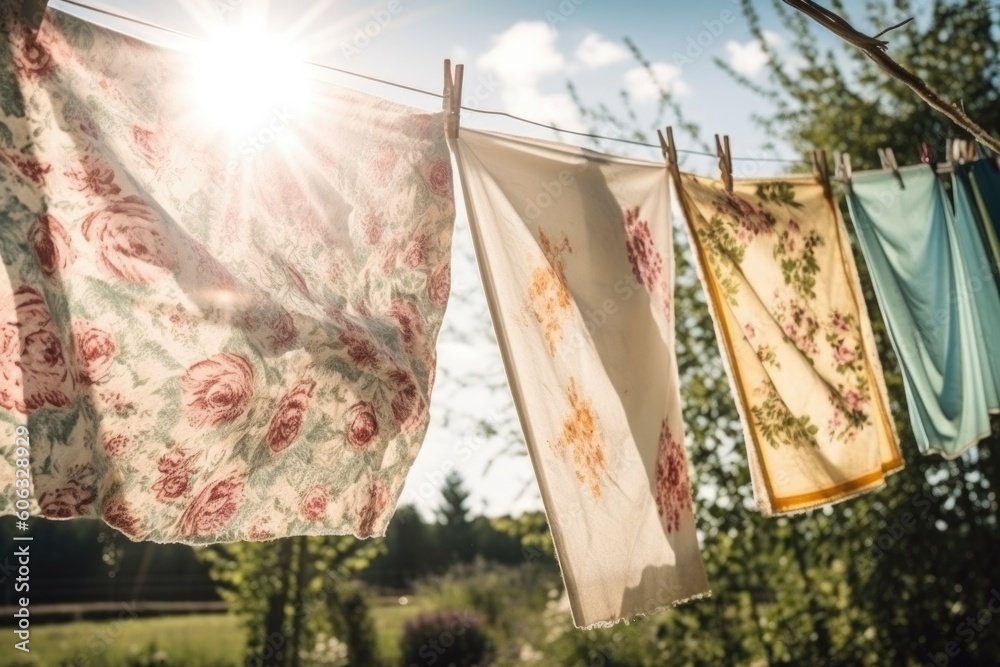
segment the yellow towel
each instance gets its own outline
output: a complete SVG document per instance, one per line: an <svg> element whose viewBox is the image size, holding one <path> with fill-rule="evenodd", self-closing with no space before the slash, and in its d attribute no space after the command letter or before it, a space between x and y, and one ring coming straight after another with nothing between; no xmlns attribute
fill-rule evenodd
<svg viewBox="0 0 1000 667"><path fill-rule="evenodd" d="M812 176L735 182L734 193L727 193L721 183L689 174L681 174L680 200L743 423L756 502L764 515L789 514L833 503L882 486L887 475L903 467L883 377L845 228L834 203Z"/></svg>

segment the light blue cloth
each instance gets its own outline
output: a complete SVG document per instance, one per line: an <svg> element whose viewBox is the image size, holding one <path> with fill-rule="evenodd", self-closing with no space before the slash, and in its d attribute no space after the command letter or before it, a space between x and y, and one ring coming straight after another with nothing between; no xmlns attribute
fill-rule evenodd
<svg viewBox="0 0 1000 667"><path fill-rule="evenodd" d="M955 458L990 433L989 412L1000 409L1000 335L1000 296L994 288L985 251L971 214L954 215L936 174L926 164L899 169L906 187L902 190L892 172L884 171L854 173L848 197L849 206L891 341L900 362L912 426L920 452ZM963 194L959 199L967 209L969 201Z"/></svg>

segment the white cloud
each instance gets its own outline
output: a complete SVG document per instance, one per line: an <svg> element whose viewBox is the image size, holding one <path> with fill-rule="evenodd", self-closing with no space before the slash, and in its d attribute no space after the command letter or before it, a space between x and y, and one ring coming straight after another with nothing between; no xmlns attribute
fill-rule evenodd
<svg viewBox="0 0 1000 667"><path fill-rule="evenodd" d="M595 69L626 60L629 54L627 50L619 44L605 39L597 33L591 33L586 35L577 48L575 54L577 59L590 69Z"/></svg>
<svg viewBox="0 0 1000 667"><path fill-rule="evenodd" d="M725 44L725 48L729 56L729 65L737 72L749 77L755 77L768 63L769 59L758 40L754 40L744 44L734 41L730 41ZM781 43L780 35L766 30L763 34L766 42L773 47Z"/></svg>
<svg viewBox="0 0 1000 667"><path fill-rule="evenodd" d="M676 65L663 62L651 63L652 74L655 80L650 76L650 72L643 67L637 67L630 70L624 75L624 83L630 95L637 101L653 101L659 98L660 88L675 95L687 95L691 90L687 83L681 79L681 69Z"/></svg>
<svg viewBox="0 0 1000 667"><path fill-rule="evenodd" d="M484 70L494 73L499 83L499 92L505 108L509 113L545 123L551 123L561 128L582 131L584 127L575 105L567 93L546 94L540 91L539 84L546 76L567 71L567 62L555 45L559 33L545 21L518 22L493 38L492 48L477 59L477 65Z"/></svg>
<svg viewBox="0 0 1000 667"><path fill-rule="evenodd" d="M494 71L503 82L510 85L533 86L544 76L562 70L566 64L562 54L554 47L558 34L556 30L543 21L516 23L501 34L494 36L492 48L480 57L477 62L480 68Z"/></svg>

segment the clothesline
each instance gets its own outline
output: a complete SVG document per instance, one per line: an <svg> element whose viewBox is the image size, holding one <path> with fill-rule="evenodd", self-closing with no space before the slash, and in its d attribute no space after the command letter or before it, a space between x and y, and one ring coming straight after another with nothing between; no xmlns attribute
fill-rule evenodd
<svg viewBox="0 0 1000 667"><path fill-rule="evenodd" d="M746 444L753 499L764 516L791 515L876 491L903 463L887 388L847 228L827 186L809 174L733 182L723 148L723 180L680 173L669 142L670 180L660 164L607 155L557 142L486 131L458 133L413 107L320 81L333 113L318 114L307 137L292 137L297 155L235 166L236 182L208 178L233 156L209 124L187 122L188 97L174 93L190 74L190 57L60 13L41 44L11 0L0 4L0 24L9 54L0 71L8 83L0 113L9 140L0 149L0 199L14 235L0 292L0 328L12 343L0 355L0 417L22 436L0 444L0 472L0 495L13 496L20 468L31 472L29 489L0 512L64 519L98 516L134 540L202 544L311 535L383 536L426 435L444 313L449 300L455 211L454 160L497 342L577 627L607 626L709 593L697 535L675 334L684 304L675 300L674 219L684 225ZM913 437L920 452L958 458L990 432L990 414L1000 412L1000 339L985 334L1000 328L1000 293L985 286L1000 275L1000 177L988 160L955 160L950 194L927 165L898 166L888 151L889 169L848 174L847 204L903 381ZM460 100L448 66L445 115L453 114Z"/></svg>
<svg viewBox="0 0 1000 667"><path fill-rule="evenodd" d="M516 121L562 133L589 138L610 141L660 150L660 145L628 139L571 130L547 124L502 111L481 109L462 105L461 110L469 112L506 117ZM205 41L205 39L183 32L73 0L61 0L63 3L157 30L165 31L189 39ZM304 64L322 69L441 99L442 94L340 68L329 65L308 61ZM780 163L787 164L810 164L807 160L799 159L756 157L734 157L730 158L735 161ZM689 155L717 158L716 154L704 151L677 148L676 152Z"/></svg>

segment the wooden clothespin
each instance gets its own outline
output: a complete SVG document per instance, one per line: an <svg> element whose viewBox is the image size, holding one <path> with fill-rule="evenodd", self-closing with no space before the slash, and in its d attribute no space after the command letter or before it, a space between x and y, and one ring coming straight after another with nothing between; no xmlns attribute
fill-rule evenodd
<svg viewBox="0 0 1000 667"><path fill-rule="evenodd" d="M48 0L26 0L22 6L22 18L35 34L38 32L44 19L47 8Z"/></svg>
<svg viewBox="0 0 1000 667"><path fill-rule="evenodd" d="M832 192L827 161L827 156L825 150L814 150L812 154L814 172L819 182L823 187L824 194L828 198L832 198Z"/></svg>
<svg viewBox="0 0 1000 667"><path fill-rule="evenodd" d="M674 179L676 185L680 185L680 176L679 167L673 134L672 127L669 126L665 128L666 136L664 138L664 133L657 129L657 133L660 143L661 149L669 171Z"/></svg>
<svg viewBox="0 0 1000 667"><path fill-rule="evenodd" d="M445 114L446 132L447 137L451 140L457 139L458 133L464 70L464 65L460 64L456 65L453 73L450 59L445 59L444 64L444 87L442 99L442 108Z"/></svg>
<svg viewBox="0 0 1000 667"><path fill-rule="evenodd" d="M975 149L971 142L963 139L955 139L951 141L951 150L948 152L952 162L956 164L962 164L974 159Z"/></svg>
<svg viewBox="0 0 1000 667"><path fill-rule="evenodd" d="M727 192L732 193L733 189L732 161L730 145L730 138L726 134L720 141L720 135L715 135L716 146L719 159L719 165L723 183Z"/></svg>
<svg viewBox="0 0 1000 667"><path fill-rule="evenodd" d="M943 174L950 173L954 169L953 148L953 139L946 139L944 154L944 161L937 163L935 171L939 174Z"/></svg>
<svg viewBox="0 0 1000 667"><path fill-rule="evenodd" d="M965 150L966 148L965 159L968 162L973 162L979 159L980 155L978 142L970 139L965 141Z"/></svg>
<svg viewBox="0 0 1000 667"><path fill-rule="evenodd" d="M852 168L850 154L845 152L835 151L834 158L836 169L836 178L842 183L846 185L850 184L852 176Z"/></svg>
<svg viewBox="0 0 1000 667"><path fill-rule="evenodd" d="M905 185L902 177L892 148L879 148L878 152L883 169L886 169L892 171L902 189L905 189Z"/></svg>

